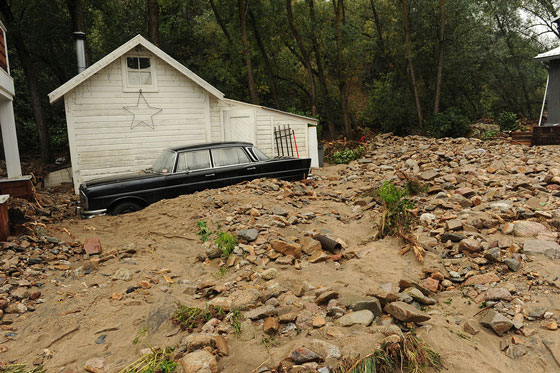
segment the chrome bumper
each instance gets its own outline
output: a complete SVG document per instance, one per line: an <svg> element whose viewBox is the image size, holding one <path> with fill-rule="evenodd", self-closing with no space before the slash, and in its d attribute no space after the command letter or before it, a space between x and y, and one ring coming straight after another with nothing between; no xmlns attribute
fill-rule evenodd
<svg viewBox="0 0 560 373"><path fill-rule="evenodd" d="M85 219L90 218L94 216L107 214L107 209L93 210L83 210L81 206L78 206L76 209L79 216Z"/></svg>

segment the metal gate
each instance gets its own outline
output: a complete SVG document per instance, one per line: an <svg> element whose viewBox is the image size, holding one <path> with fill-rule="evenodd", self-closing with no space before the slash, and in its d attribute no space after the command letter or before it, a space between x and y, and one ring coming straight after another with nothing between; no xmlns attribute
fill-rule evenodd
<svg viewBox="0 0 560 373"><path fill-rule="evenodd" d="M277 155L285 157L294 157L295 154L299 159L299 153L296 139L295 135L295 131L288 125L281 125L283 126L274 127L274 135L276 147Z"/></svg>

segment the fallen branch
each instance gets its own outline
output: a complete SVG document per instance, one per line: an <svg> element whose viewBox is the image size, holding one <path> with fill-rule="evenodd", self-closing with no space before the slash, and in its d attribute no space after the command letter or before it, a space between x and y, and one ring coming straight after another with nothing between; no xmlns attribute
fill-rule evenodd
<svg viewBox="0 0 560 373"><path fill-rule="evenodd" d="M47 345L46 348L48 348L52 346L55 343L59 341L65 337L77 331L80 327L79 325L74 328L68 331L52 341L52 342Z"/></svg>

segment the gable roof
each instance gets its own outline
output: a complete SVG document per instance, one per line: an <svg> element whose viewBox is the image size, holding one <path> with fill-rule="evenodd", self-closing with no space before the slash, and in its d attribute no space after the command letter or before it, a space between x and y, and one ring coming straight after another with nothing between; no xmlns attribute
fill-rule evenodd
<svg viewBox="0 0 560 373"><path fill-rule="evenodd" d="M560 58L560 46L556 48L551 50L540 54L533 58L536 60L543 61L547 61L556 59Z"/></svg>
<svg viewBox="0 0 560 373"><path fill-rule="evenodd" d="M183 65L146 39L140 35L137 35L130 40L68 81L47 95L49 96L50 104L57 101L70 91L119 58L140 44L142 46L170 65L204 89L213 96L219 99L223 98L224 94Z"/></svg>
<svg viewBox="0 0 560 373"><path fill-rule="evenodd" d="M302 115L284 111L277 109L259 105L257 105L249 103L231 99L227 98L224 98L224 101L229 102L235 104L240 104L262 109L276 112L285 115L307 120L313 123L310 123L316 125L317 125L318 121L318 119Z"/></svg>

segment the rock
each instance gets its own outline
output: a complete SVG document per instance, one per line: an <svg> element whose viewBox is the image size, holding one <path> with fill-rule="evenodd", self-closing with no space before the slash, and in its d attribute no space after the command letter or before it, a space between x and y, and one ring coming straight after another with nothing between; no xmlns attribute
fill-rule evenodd
<svg viewBox="0 0 560 373"><path fill-rule="evenodd" d="M285 241L275 239L270 241L270 244L274 250L283 254L287 256L292 256L296 258L301 258L301 251L302 253L301 245L294 243L289 243Z"/></svg>
<svg viewBox="0 0 560 373"><path fill-rule="evenodd" d="M250 242L254 241L257 239L258 235L259 232L255 229L249 229L245 230L242 230L237 233L238 238Z"/></svg>
<svg viewBox="0 0 560 373"><path fill-rule="evenodd" d="M455 231L463 229L463 225L461 221L456 219L452 219L447 221L447 229L450 231Z"/></svg>
<svg viewBox="0 0 560 373"><path fill-rule="evenodd" d="M337 292L333 291L325 291L317 296L315 300L315 304L322 305L326 304L332 299L338 298L339 294Z"/></svg>
<svg viewBox="0 0 560 373"><path fill-rule="evenodd" d="M312 238L313 237L306 236L302 241L301 245L302 247L303 252L304 252L308 255L313 255L316 251L321 250L322 250L322 247L320 242Z"/></svg>
<svg viewBox="0 0 560 373"><path fill-rule="evenodd" d="M336 320L335 324L339 326L346 327L358 324L366 326L370 325L374 318L374 314L369 310L361 310L359 311L355 311L347 314Z"/></svg>
<svg viewBox="0 0 560 373"><path fill-rule="evenodd" d="M104 359L100 358L94 358L87 360L84 366L84 368L87 372L96 373L101 373L105 372L104 367L105 363Z"/></svg>
<svg viewBox="0 0 560 373"><path fill-rule="evenodd" d="M22 303L11 303L13 304L9 304L5 310L5 313L10 314L23 314L27 312L28 310L27 306Z"/></svg>
<svg viewBox="0 0 560 373"><path fill-rule="evenodd" d="M265 280L268 281L273 279L276 278L278 271L274 268L269 268L261 273L261 277Z"/></svg>
<svg viewBox="0 0 560 373"><path fill-rule="evenodd" d="M556 253L560 254L560 245L553 241L544 240L536 239L529 239L524 242L523 246L523 250L525 254L534 255L539 255L556 256L560 256L560 255L556 255Z"/></svg>
<svg viewBox="0 0 560 373"><path fill-rule="evenodd" d="M319 328L325 325L326 324L326 320L321 316L317 316L313 319L312 323L313 327L318 328Z"/></svg>
<svg viewBox="0 0 560 373"><path fill-rule="evenodd" d="M465 281L464 285L482 285L486 284L500 281L499 277L495 274L490 272L487 273L470 277Z"/></svg>
<svg viewBox="0 0 560 373"><path fill-rule="evenodd" d="M222 253L220 249L216 246L211 243L210 242L210 246L205 250L205 253L209 260L210 259L215 259L221 257Z"/></svg>
<svg viewBox="0 0 560 373"><path fill-rule="evenodd" d="M481 244L478 240L471 238L468 238L461 240L459 244L459 251L476 252L480 251L481 249Z"/></svg>
<svg viewBox="0 0 560 373"><path fill-rule="evenodd" d="M468 187L462 187L455 190L455 194L458 194L468 198L474 195L475 194L474 190Z"/></svg>
<svg viewBox="0 0 560 373"><path fill-rule="evenodd" d="M511 258L505 258L503 261L503 263L505 263L511 271L516 272L520 269L521 265L521 263L519 260Z"/></svg>
<svg viewBox="0 0 560 373"><path fill-rule="evenodd" d="M498 336L502 336L506 333L511 329L513 325L512 321L507 318L501 314L490 308L479 321L480 324L484 326L492 329Z"/></svg>
<svg viewBox="0 0 560 373"><path fill-rule="evenodd" d="M215 342L214 338L211 334L203 333L196 334L190 334L184 337L181 342L181 346L185 346L187 352L191 352L194 351L199 350L207 346L215 347Z"/></svg>
<svg viewBox="0 0 560 373"><path fill-rule="evenodd" d="M468 333L472 335L475 335L480 332L480 330L477 325L475 321L471 319L470 319L466 321L465 322L463 326L463 330Z"/></svg>
<svg viewBox="0 0 560 373"><path fill-rule="evenodd" d="M310 258L309 257L309 262L312 263L316 263L328 260L329 259L329 255L323 251L321 250L317 251L316 250Z"/></svg>
<svg viewBox="0 0 560 373"><path fill-rule="evenodd" d="M526 347L521 345L511 344L510 343L505 352L506 356L510 357L512 359L517 359L523 356L528 352Z"/></svg>
<svg viewBox="0 0 560 373"><path fill-rule="evenodd" d="M179 360L179 362L184 372L195 373L218 373L218 365L216 360L214 356L209 352L205 350L200 350L193 352L189 353Z"/></svg>
<svg viewBox="0 0 560 373"><path fill-rule="evenodd" d="M101 254L102 250L100 240L99 238L89 238L91 239L86 239L84 243L84 250L88 255Z"/></svg>
<svg viewBox="0 0 560 373"><path fill-rule="evenodd" d="M221 356L228 356L229 354L229 350L227 342L227 339L223 336L219 335L213 337L214 339L215 345L218 352Z"/></svg>
<svg viewBox="0 0 560 373"><path fill-rule="evenodd" d="M288 216L289 212L285 209L279 206L274 206L272 210L272 212L274 215L285 216L283 217Z"/></svg>
<svg viewBox="0 0 560 373"><path fill-rule="evenodd" d="M357 311L364 310L368 310L372 312L376 317L381 315L382 313L382 308L380 302L377 298L373 297L369 298L366 298L355 302L351 306L352 310Z"/></svg>
<svg viewBox="0 0 560 373"><path fill-rule="evenodd" d="M437 218L436 215L429 213L423 213L420 217L419 219L420 223L424 224L425 225L429 225L433 223Z"/></svg>
<svg viewBox="0 0 560 373"><path fill-rule="evenodd" d="M416 309L416 308L403 302L398 301L396 302L389 303L385 306L384 311L388 313L392 316L401 321L406 322L417 322L417 323L426 321L430 319L430 317L421 311Z"/></svg>
<svg viewBox="0 0 560 373"><path fill-rule="evenodd" d="M439 176L439 174L436 170L430 169L432 170L427 170L420 173L419 174L418 176L424 180L428 181L433 179Z"/></svg>
<svg viewBox="0 0 560 373"><path fill-rule="evenodd" d="M504 300L509 301L513 298L512 297L511 293L507 290L508 289L495 287L496 288L492 288L488 289L484 295L484 300L487 301L495 301Z"/></svg>
<svg viewBox="0 0 560 373"><path fill-rule="evenodd" d="M270 305L265 305L256 308L252 310L246 312L245 315L246 318L251 320L255 320L264 318L268 316L276 316L277 312L276 308Z"/></svg>
<svg viewBox="0 0 560 373"><path fill-rule="evenodd" d="M427 296L426 296L419 290L415 288L409 288L404 291L404 292L413 298L413 300L425 305L432 305L436 304L436 300Z"/></svg>
<svg viewBox="0 0 560 373"><path fill-rule="evenodd" d="M309 362L319 362L323 360L318 354L311 350L303 347L295 349L291 351L291 358L294 363L300 365Z"/></svg>
<svg viewBox="0 0 560 373"><path fill-rule="evenodd" d="M524 325L524 319L523 314L519 313L516 313L514 317L512 321L513 321L513 326L517 329L521 329Z"/></svg>
<svg viewBox="0 0 560 373"><path fill-rule="evenodd" d="M131 274L129 270L122 268L121 268L116 271L115 272L112 277L113 280L118 280L127 281L131 280Z"/></svg>
<svg viewBox="0 0 560 373"><path fill-rule="evenodd" d="M263 327L263 331L268 335L272 335L276 334L279 328L279 323L277 318L273 317L269 317L265 319Z"/></svg>
<svg viewBox="0 0 560 373"><path fill-rule="evenodd" d="M533 237L539 234L544 233L548 230L543 224L537 222L529 221L515 221L513 229L513 234L518 237Z"/></svg>
<svg viewBox="0 0 560 373"><path fill-rule="evenodd" d="M24 287L19 287L10 293L10 297L16 300L21 300L25 299L29 297L29 291Z"/></svg>
<svg viewBox="0 0 560 373"><path fill-rule="evenodd" d="M547 308L543 306L534 306L529 309L527 313L527 316L535 318L542 318L547 310Z"/></svg>
<svg viewBox="0 0 560 373"><path fill-rule="evenodd" d="M320 356L321 356L323 360L330 359L341 359L342 355L339 348L335 345L319 339L313 339L311 342L311 346L312 350L316 352Z"/></svg>
<svg viewBox="0 0 560 373"><path fill-rule="evenodd" d="M439 287L439 280L429 277L425 279L424 279L423 283L424 287L433 292L437 292Z"/></svg>
<svg viewBox="0 0 560 373"><path fill-rule="evenodd" d="M447 232L441 235L441 242L445 243L445 242L449 241L454 242L459 242L464 239L467 238L463 235L450 232Z"/></svg>

